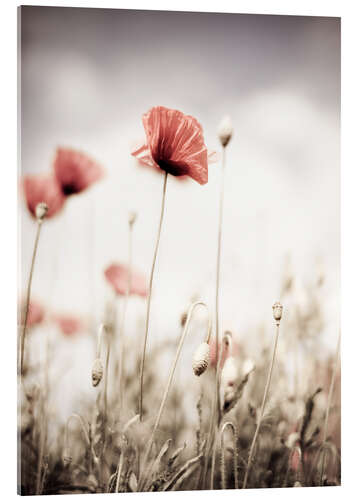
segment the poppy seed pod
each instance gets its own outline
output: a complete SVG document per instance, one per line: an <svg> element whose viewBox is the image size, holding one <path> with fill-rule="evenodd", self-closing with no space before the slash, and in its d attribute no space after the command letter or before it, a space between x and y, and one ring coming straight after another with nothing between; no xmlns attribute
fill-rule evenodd
<svg viewBox="0 0 357 500"><path fill-rule="evenodd" d="M280 302L275 302L272 307L274 319L278 322L279 322L282 316L283 307Z"/></svg>
<svg viewBox="0 0 357 500"><path fill-rule="evenodd" d="M194 374L197 376L199 376L206 371L207 368L209 363L209 354L210 350L208 342L204 342L199 345L194 354L193 359L192 365Z"/></svg>
<svg viewBox="0 0 357 500"><path fill-rule="evenodd" d="M41 221L46 217L48 210L48 206L45 202L41 202L36 205L36 207L35 212L37 220Z"/></svg>
<svg viewBox="0 0 357 500"><path fill-rule="evenodd" d="M100 382L102 378L103 374L103 366L101 361L98 357L93 363L92 372L92 383L93 387L97 387Z"/></svg>
<svg viewBox="0 0 357 500"><path fill-rule="evenodd" d="M223 147L227 146L233 134L233 127L231 119L229 116L225 116L222 120L219 125L218 130L218 136Z"/></svg>

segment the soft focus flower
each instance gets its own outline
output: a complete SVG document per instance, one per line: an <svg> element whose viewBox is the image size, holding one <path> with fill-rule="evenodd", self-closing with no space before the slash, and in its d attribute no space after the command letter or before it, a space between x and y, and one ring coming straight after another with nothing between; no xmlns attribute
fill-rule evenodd
<svg viewBox="0 0 357 500"><path fill-rule="evenodd" d="M202 127L196 119L189 115L185 115L180 111L166 108L162 106L158 106L151 109L144 115L142 119L146 135L147 144L143 145L132 152L132 155L139 159L140 162L149 166L159 168L177 177L188 176L195 180L202 185L208 182L208 153L204 141Z"/></svg>
<svg viewBox="0 0 357 500"><path fill-rule="evenodd" d="M212 340L209 342L210 348L210 365L215 366L217 362L216 353L216 343L214 339L210 339ZM222 352L221 363L220 367L222 367L226 360L228 355L228 346L229 348L228 342L224 342L222 348ZM239 347L237 343L232 340L231 343L230 350L232 355L237 356L239 353ZM219 356L219 352L220 346L219 344L218 351L218 358Z"/></svg>
<svg viewBox="0 0 357 500"><path fill-rule="evenodd" d="M67 148L57 148L54 166L55 174L64 195L69 195L79 193L86 189L92 184L103 176L103 170L101 166L84 153Z"/></svg>
<svg viewBox="0 0 357 500"><path fill-rule="evenodd" d="M60 329L63 334L67 336L72 336L81 331L83 327L82 321L77 317L73 315L65 314L59 315L54 315L53 318L55 322Z"/></svg>
<svg viewBox="0 0 357 500"><path fill-rule="evenodd" d="M48 210L46 214L46 218L53 216L61 210L65 201L65 197L55 176L51 175L44 175L33 175L25 176L23 180L23 188L27 206L31 214L36 218L36 208L39 203L44 203L48 206Z"/></svg>
<svg viewBox="0 0 357 500"><path fill-rule="evenodd" d="M104 273L107 280L114 289L118 295L125 295L127 290L129 277L129 270L125 266L118 264L113 264L105 269ZM145 277L141 274L137 272L132 271L130 279L131 283L129 294L134 295L138 295L146 298L147 292L147 285Z"/></svg>
<svg viewBox="0 0 357 500"><path fill-rule="evenodd" d="M31 299L29 306L28 314L27 319L27 326L29 327L34 326L40 324L43 320L45 315L45 311L41 304L32 300ZM22 319L21 323L25 322L24 321L24 311L22 311Z"/></svg>

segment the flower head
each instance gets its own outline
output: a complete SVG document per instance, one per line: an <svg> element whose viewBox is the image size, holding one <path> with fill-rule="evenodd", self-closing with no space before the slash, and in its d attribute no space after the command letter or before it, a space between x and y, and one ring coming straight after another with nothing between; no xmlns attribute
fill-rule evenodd
<svg viewBox="0 0 357 500"><path fill-rule="evenodd" d="M105 269L104 273L107 280L114 289L118 295L126 295L129 279L131 281L129 293L132 295L138 295L146 298L147 292L147 285L145 277L141 274L137 272L130 272L131 276L129 276L129 270L125 266L118 264L113 264Z"/></svg>
<svg viewBox="0 0 357 500"><path fill-rule="evenodd" d="M66 336L72 336L81 331L83 327L82 321L78 317L68 314L63 314L61 315L54 315L53 318L55 322L58 326L62 333Z"/></svg>
<svg viewBox="0 0 357 500"><path fill-rule="evenodd" d="M23 180L23 188L27 206L33 217L38 218L38 212L36 209L39 204L46 204L48 208L46 214L46 218L51 217L58 213L62 208L65 201L65 197L55 176L51 175L44 175L33 175L25 176Z"/></svg>
<svg viewBox="0 0 357 500"><path fill-rule="evenodd" d="M208 182L208 153L204 141L202 127L194 117L184 114L180 111L171 109L162 106L158 106L149 110L142 118L143 124L145 130L147 143L132 152L132 155L139 159L143 164L163 170L177 177L188 176L195 180L202 185Z"/></svg>
<svg viewBox="0 0 357 500"><path fill-rule="evenodd" d="M63 194L67 196L73 194L79 193L86 189L92 184L103 176L103 170L101 166L84 153L67 148L57 148L54 164L54 169L56 177L61 187Z"/></svg>

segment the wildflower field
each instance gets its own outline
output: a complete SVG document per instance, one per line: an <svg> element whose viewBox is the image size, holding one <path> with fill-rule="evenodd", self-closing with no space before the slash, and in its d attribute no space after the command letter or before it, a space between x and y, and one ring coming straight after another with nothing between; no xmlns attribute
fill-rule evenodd
<svg viewBox="0 0 357 500"><path fill-rule="evenodd" d="M26 271L26 286L19 301L18 344L18 453L19 466L18 489L22 495L45 494L263 488L340 485L340 384L339 331L335 337L336 352L322 358L317 355L325 323L322 294L327 276L318 268L300 291L292 267L285 266L274 288L280 290L275 302L265 305L272 322L264 331L258 321L247 334L255 340L251 346L234 323L229 330L222 327L221 303L224 206L226 170L230 168L230 147L236 138L231 119L226 116L219 125L215 150L207 148L204 138L205 124L178 110L155 106L141 116L147 141L131 150L137 165L155 172L157 181L162 183L162 200L152 199L158 208L157 231L146 244L153 248L151 267L139 271L133 261L137 219L145 215L133 211L127 214L126 262L110 261L102 270L101 278L110 292L100 320L93 325L79 315L50 310L32 294L32 281L41 265L38 250L53 219L60 218L76 197L83 198L106 176L105 166L86 153L65 147L58 147L48 173L25 175L21 180L23 207L32 217L32 258ZM151 322L154 306L155 286L162 276L157 272L161 239L171 182L196 182L201 186L208 182L210 168L219 169L217 238L213 243L216 257L211 266L215 276L214 301L210 304L192 289L192 297L177 311L176 326L180 333L177 337L158 337ZM70 349L70 340L79 335L86 336L92 355L90 363L85 362L85 374L92 387L92 397L78 402L63 422L58 417L52 396L62 399L56 387L64 368L53 367L61 349ZM141 302L136 331L128 334L127 314L133 300ZM45 334L54 324L57 335Z"/></svg>

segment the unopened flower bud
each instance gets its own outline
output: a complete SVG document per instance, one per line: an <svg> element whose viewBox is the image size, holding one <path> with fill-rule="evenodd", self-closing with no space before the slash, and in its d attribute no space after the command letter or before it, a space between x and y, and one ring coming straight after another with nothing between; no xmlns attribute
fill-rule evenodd
<svg viewBox="0 0 357 500"><path fill-rule="evenodd" d="M97 387L100 382L102 378L103 374L103 366L101 361L98 357L93 363L92 372L92 383L93 387Z"/></svg>
<svg viewBox="0 0 357 500"><path fill-rule="evenodd" d="M132 226L133 226L136 220L137 216L136 212L130 212L129 215L129 225Z"/></svg>
<svg viewBox="0 0 357 500"><path fill-rule="evenodd" d="M42 221L46 216L48 211L48 206L45 202L41 202L36 205L35 214L36 212L36 217L38 221Z"/></svg>
<svg viewBox="0 0 357 500"><path fill-rule="evenodd" d="M282 316L283 307L280 302L275 302L272 307L274 319L279 323Z"/></svg>
<svg viewBox="0 0 357 500"><path fill-rule="evenodd" d="M231 119L229 116L225 116L220 123L219 127L218 128L218 135L221 143L223 147L226 147L230 140L233 134L233 127Z"/></svg>
<svg viewBox="0 0 357 500"><path fill-rule="evenodd" d="M194 354L193 359L192 365L194 374L199 377L202 373L204 373L208 366L209 362L209 356L210 350L209 345L207 342L203 342L203 343L199 345Z"/></svg>

